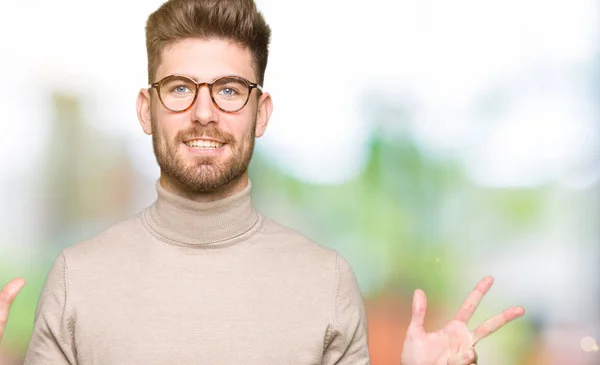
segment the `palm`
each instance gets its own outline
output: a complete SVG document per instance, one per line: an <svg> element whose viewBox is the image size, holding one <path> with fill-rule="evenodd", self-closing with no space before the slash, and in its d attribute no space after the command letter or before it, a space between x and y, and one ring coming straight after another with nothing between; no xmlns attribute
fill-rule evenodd
<svg viewBox="0 0 600 365"><path fill-rule="evenodd" d="M424 329L424 321L427 308L426 294L420 290L415 291L413 302L413 314L404 345L402 355L402 365L468 365L476 362L476 356L473 347L478 341L488 336L509 322L524 314L522 307L512 307L489 319L471 332L468 327L468 322L483 297L494 281L491 277L486 277L478 283L476 287L464 302L455 316L448 324L438 331L427 333Z"/></svg>

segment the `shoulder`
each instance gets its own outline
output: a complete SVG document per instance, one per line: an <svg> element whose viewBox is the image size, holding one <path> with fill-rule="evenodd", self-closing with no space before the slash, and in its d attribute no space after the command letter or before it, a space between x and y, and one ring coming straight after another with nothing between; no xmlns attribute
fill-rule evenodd
<svg viewBox="0 0 600 365"><path fill-rule="evenodd" d="M140 212L126 219L112 225L91 237L63 250L62 254L67 265L74 262L78 262L82 265L90 264L90 260L97 262L113 255L119 255L131 248L138 242L142 241L149 235L142 222Z"/></svg>
<svg viewBox="0 0 600 365"><path fill-rule="evenodd" d="M338 254L335 250L313 240L309 238L305 235L274 220L268 217L264 217L263 225L261 231L261 244L266 244L268 249L281 253L286 253L298 257L306 256L313 259L324 260L335 262Z"/></svg>
<svg viewBox="0 0 600 365"><path fill-rule="evenodd" d="M258 244L263 247L265 251L265 255L276 257L278 261L287 262L291 267L300 268L304 268L312 273L329 279L334 281L347 280L354 280L354 272L347 260L336 250L326 246L311 239L299 232L283 225L268 217L264 217L263 226L260 231Z"/></svg>

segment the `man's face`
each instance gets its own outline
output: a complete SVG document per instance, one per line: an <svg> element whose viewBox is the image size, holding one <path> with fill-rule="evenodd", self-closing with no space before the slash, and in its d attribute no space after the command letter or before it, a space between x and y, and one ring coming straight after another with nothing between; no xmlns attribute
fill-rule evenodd
<svg viewBox="0 0 600 365"><path fill-rule="evenodd" d="M156 88L150 91L149 117L150 124L142 122L145 131L152 135L154 150L161 172L161 177L189 193L207 193L215 191L239 179L246 174L253 151L255 137L263 135L266 125L264 105L266 98L270 101L269 94L258 97L257 90L253 90L246 106L240 111L233 113L227 113L220 110L213 104L208 87L204 86L199 90L197 99L189 110L179 113L174 113L167 110L160 104ZM252 82L257 82L250 51L235 44L222 40L187 39L176 43L163 51L162 62L156 73L156 82L168 75L185 75L199 82L210 82L219 77L232 75L244 77Z"/></svg>

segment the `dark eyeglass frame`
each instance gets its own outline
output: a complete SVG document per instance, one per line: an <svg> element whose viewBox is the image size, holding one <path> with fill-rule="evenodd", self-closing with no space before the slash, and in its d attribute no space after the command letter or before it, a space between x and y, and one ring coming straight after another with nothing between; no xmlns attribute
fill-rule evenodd
<svg viewBox="0 0 600 365"><path fill-rule="evenodd" d="M149 85L147 89L156 89L160 101L163 107L167 110L174 113L182 113L188 111L193 106L197 99L200 88L206 85L209 89L209 94L214 105L221 111L227 113L235 113L241 111L247 104L251 95L252 89L256 88L259 92L263 92L262 86L256 83L251 82L244 77L233 75L219 77L210 82L199 83L187 76L174 74L175 75L169 75L156 82ZM182 110L173 110L166 106L162 99L160 89L164 81L174 77L183 78L190 81L196 86L194 98L188 107ZM246 100L242 106L238 109L233 111L225 110L220 107L214 98L212 90L214 84L224 78L240 80L248 85L248 92Z"/></svg>

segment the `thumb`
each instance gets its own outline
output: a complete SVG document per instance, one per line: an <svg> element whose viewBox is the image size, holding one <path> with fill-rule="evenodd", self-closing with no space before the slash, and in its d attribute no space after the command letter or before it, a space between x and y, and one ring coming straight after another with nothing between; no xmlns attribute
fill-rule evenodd
<svg viewBox="0 0 600 365"><path fill-rule="evenodd" d="M19 292L25 284L25 280L20 278L12 280L4 287L0 293L0 340L1 340L8 317L8 313L12 304L12 303Z"/></svg>
<svg viewBox="0 0 600 365"><path fill-rule="evenodd" d="M413 295L412 311L412 315L409 327L409 331L413 334L420 334L425 332L424 328L424 324L427 310L427 299L424 291L420 289L416 289Z"/></svg>
<svg viewBox="0 0 600 365"><path fill-rule="evenodd" d="M25 284L25 280L21 278L17 278L8 282L5 286L0 293L0 302L5 302L10 305L18 294Z"/></svg>

